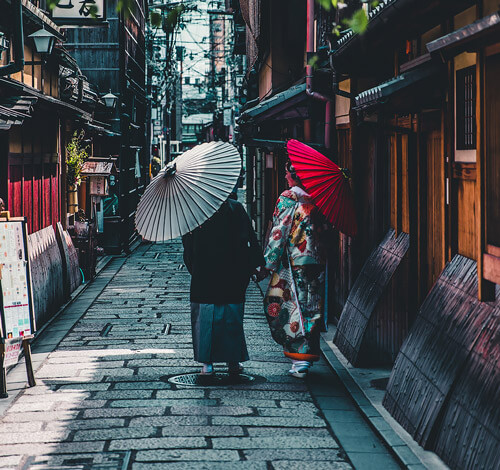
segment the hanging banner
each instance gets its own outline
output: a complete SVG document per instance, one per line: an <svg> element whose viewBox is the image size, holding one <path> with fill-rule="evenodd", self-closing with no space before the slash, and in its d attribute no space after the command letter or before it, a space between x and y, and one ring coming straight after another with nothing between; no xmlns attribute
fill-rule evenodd
<svg viewBox="0 0 500 470"><path fill-rule="evenodd" d="M98 22L106 19L105 0L60 0L52 11L52 17L53 21L60 25L63 24L88 24L94 22Z"/></svg>
<svg viewBox="0 0 500 470"><path fill-rule="evenodd" d="M1 332L1 340L8 340L30 336L35 332L35 325L31 281L27 243L26 223L24 219L0 221L0 287L1 291L0 300Z"/></svg>

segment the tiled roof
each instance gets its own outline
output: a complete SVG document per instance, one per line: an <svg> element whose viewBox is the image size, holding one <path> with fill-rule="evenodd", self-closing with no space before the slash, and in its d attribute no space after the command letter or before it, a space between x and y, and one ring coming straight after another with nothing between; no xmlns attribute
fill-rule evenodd
<svg viewBox="0 0 500 470"><path fill-rule="evenodd" d="M37 98L22 96L17 97L9 97L3 98L0 102L0 130L7 130L14 125L23 125L24 119L29 118L32 111L33 106L36 102Z"/></svg>
<svg viewBox="0 0 500 470"><path fill-rule="evenodd" d="M381 0L378 6L371 11L368 15L369 22L377 16L385 9L390 5L395 3L399 0ZM339 48L343 46L352 38L356 35L352 30L348 30L347 33L342 36L337 42Z"/></svg>

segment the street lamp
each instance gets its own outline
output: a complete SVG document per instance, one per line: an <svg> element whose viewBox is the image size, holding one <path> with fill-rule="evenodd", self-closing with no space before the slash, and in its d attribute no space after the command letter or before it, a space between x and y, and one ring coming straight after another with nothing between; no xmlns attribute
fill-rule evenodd
<svg viewBox="0 0 500 470"><path fill-rule="evenodd" d="M9 46L9 42L4 33L2 32L0 32L0 61L3 51L8 50Z"/></svg>
<svg viewBox="0 0 500 470"><path fill-rule="evenodd" d="M51 53L56 40L56 36L43 28L27 36L33 38L35 46L36 51L41 54L49 54Z"/></svg>
<svg viewBox="0 0 500 470"><path fill-rule="evenodd" d="M118 97L112 94L110 89L109 94L107 94L102 97L105 103L106 107L110 109L114 109L117 103L118 99Z"/></svg>

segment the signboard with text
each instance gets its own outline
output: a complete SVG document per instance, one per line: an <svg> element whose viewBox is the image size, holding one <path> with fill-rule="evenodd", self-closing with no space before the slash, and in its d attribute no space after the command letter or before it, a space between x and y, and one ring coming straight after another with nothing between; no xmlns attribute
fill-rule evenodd
<svg viewBox="0 0 500 470"><path fill-rule="evenodd" d="M35 332L35 323L27 242L26 223L24 219L0 221L0 287L1 291L0 300L1 327L0 331L2 340L12 340L29 336Z"/></svg>
<svg viewBox="0 0 500 470"><path fill-rule="evenodd" d="M101 21L106 19L105 14L105 0L60 0L52 11L52 19L58 24L87 24Z"/></svg>

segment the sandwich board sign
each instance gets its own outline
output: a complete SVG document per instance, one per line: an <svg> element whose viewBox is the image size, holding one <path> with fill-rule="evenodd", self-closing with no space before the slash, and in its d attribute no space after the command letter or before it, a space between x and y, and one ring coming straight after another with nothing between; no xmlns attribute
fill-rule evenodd
<svg viewBox="0 0 500 470"><path fill-rule="evenodd" d="M6 217L0 217L0 369L0 398L7 396L5 367L16 364L22 347L25 352L29 386L35 385L31 363L31 354L29 342L36 330L28 248L26 218L10 218L6 212L0 215L6 214Z"/></svg>

